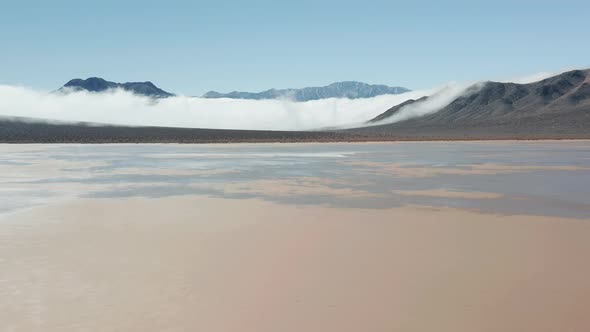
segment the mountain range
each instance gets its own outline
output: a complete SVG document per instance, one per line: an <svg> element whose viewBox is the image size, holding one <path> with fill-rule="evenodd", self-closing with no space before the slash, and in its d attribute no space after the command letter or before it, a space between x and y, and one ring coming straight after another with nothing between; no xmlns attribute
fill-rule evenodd
<svg viewBox="0 0 590 332"><path fill-rule="evenodd" d="M527 84L488 82L471 86L465 93L434 113L389 124L377 124L384 121L408 107L417 106L428 101L429 97L424 97L417 100L409 100L388 110L367 122L370 126L351 130L356 133L367 133L383 135L420 134L430 134L440 132L474 133L474 131L523 134L532 135L546 133L583 133L590 134L590 69L569 71L541 81Z"/></svg>
<svg viewBox="0 0 590 332"><path fill-rule="evenodd" d="M80 91L83 90L91 92L104 92L113 89L122 89L131 92L135 94L157 98L165 98L173 96L175 95L159 88L151 82L148 81L144 82L133 82L119 83L108 81L104 79L96 77L91 77L87 79L73 79L66 83L63 87L58 90L58 92Z"/></svg>
<svg viewBox="0 0 590 332"><path fill-rule="evenodd" d="M402 87L391 87L384 85L372 85L359 82L349 81L345 82L334 83L323 87L309 87L298 89L272 89L262 92L257 93L243 92L231 92L226 94L213 91L205 93L201 98L220 98L261 100L266 99L288 99L299 102L330 98L347 98L351 99L364 98L369 98L381 95L390 94L398 94L411 91ZM158 98L163 98L175 96L175 95L159 88L151 82L133 82L119 83L108 81L104 79L96 77L91 77L87 79L76 78L69 81L61 88L56 91L60 92L83 91L98 92L102 92L119 88L140 95Z"/></svg>
<svg viewBox="0 0 590 332"><path fill-rule="evenodd" d="M287 141L291 142L314 141L434 140L509 139L548 139L579 138L590 139L590 69L569 71L537 82L525 84L494 82L479 83L470 87L460 96L428 114L393 123L386 123L394 115L417 106L427 109L428 102L437 96L426 96L415 100L411 99L394 106L371 119L358 128L343 130L330 130L299 132L269 131L253 131L151 127L128 127L78 123L76 124L25 118L0 118L0 142L139 142L266 142ZM75 80L65 86L69 89L80 89L99 92L114 88L122 88L141 94L153 93L130 83L119 84L97 79ZM148 82L141 86L153 87ZM168 96L161 93L155 95Z"/></svg>
<svg viewBox="0 0 590 332"><path fill-rule="evenodd" d="M222 93L211 91L204 94L202 98L220 98L260 100L267 99L288 99L300 102L331 98L346 98L350 99L369 98L389 94L400 94L411 90L401 87L391 87L384 85L372 85L360 82L352 81L340 82L321 87L309 87L298 89L272 89L257 93L247 92L238 92Z"/></svg>

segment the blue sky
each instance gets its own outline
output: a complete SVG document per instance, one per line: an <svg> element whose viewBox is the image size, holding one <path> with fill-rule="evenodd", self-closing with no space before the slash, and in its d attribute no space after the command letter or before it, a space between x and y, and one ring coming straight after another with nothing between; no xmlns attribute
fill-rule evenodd
<svg viewBox="0 0 590 332"><path fill-rule="evenodd" d="M590 67L590 1L504 1L289 1L60 1L0 0L0 84L13 84L48 90L57 88L71 78L97 76L116 81L152 81L168 91L190 95L199 95L209 90L226 91L236 90L257 91L265 89L322 85L345 79L404 86L414 89L427 88L449 81L511 78L538 72Z"/></svg>

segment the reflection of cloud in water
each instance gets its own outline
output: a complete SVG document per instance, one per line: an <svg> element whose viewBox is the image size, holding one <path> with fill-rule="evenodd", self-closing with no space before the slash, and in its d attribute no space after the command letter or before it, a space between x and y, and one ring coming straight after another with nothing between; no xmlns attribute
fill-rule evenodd
<svg viewBox="0 0 590 332"><path fill-rule="evenodd" d="M37 146L17 151L11 146L0 146L0 161L0 181L5 193L18 191L11 206L27 206L27 195L35 198L38 191L48 193L42 200L52 202L80 197L159 197L189 195L206 195L223 198L258 198L283 204L312 205L326 205L339 207L385 209L393 206L414 205L450 206L503 214L528 213L582 217L589 214L588 206L590 169L590 148L586 142L537 142L421 143L310 144L140 145Z"/></svg>
<svg viewBox="0 0 590 332"><path fill-rule="evenodd" d="M526 165L504 164L464 164L452 166L442 165L423 165L407 163L389 163L366 161L353 161L351 162L343 162L343 164L358 167L356 171L361 171L384 174L388 174L403 177L415 178L426 177L431 177L443 175L491 175L537 171L590 171L590 167L570 165Z"/></svg>
<svg viewBox="0 0 590 332"><path fill-rule="evenodd" d="M398 195L409 196L422 196L437 197L450 198L473 199L496 199L504 197L504 195L496 193L488 192L475 192L461 191L442 189L433 189L431 190L394 190L393 193Z"/></svg>
<svg viewBox="0 0 590 332"><path fill-rule="evenodd" d="M283 157L306 158L341 158L346 157L347 153L299 153L301 152L283 153L278 152L270 153L263 153L259 152L251 153L244 153L169 153L147 154L143 156L147 158L166 159L188 159L211 158L211 159L218 158L266 158Z"/></svg>
<svg viewBox="0 0 590 332"><path fill-rule="evenodd" d="M131 175L160 176L201 176L220 175L237 172L236 170L228 169L180 169L171 167L165 168L143 168L137 167L133 168L117 168L109 172L109 174L124 175Z"/></svg>
<svg viewBox="0 0 590 332"><path fill-rule="evenodd" d="M293 196L333 196L353 198L361 198L378 197L378 194L342 186L342 182L332 181L326 179L306 177L306 178L291 179L265 180L248 181L227 183L205 183L191 185L198 188L207 188L216 189L227 194L243 194L260 195L269 197L278 196L288 197ZM340 187L331 186L336 183L340 183Z"/></svg>
<svg viewBox="0 0 590 332"><path fill-rule="evenodd" d="M31 181L65 176L79 178L88 178L92 176L89 172L84 172L97 167L109 166L110 163L102 161L78 161L74 162L47 158L41 159L32 159L16 159L22 164L16 165L0 165L0 183L6 182Z"/></svg>

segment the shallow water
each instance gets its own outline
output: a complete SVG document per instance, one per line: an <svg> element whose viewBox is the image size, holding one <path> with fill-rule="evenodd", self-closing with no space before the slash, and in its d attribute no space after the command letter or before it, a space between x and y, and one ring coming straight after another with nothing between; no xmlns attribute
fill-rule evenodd
<svg viewBox="0 0 590 332"><path fill-rule="evenodd" d="M144 197L162 197L184 195L205 195L224 198L258 198L285 204L314 205L321 204L339 207L386 208L410 205L446 206L502 214L542 215L581 218L590 217L590 141L546 141L542 142L444 142L341 144L264 144L212 145L30 145L24 146L0 145L0 214L77 197L113 198Z"/></svg>
<svg viewBox="0 0 590 332"><path fill-rule="evenodd" d="M590 331L590 267L586 253L590 252L590 143L581 141L533 142L205 145L0 145L0 331L22 332L133 331L291 332L424 331L459 332L484 331Z"/></svg>

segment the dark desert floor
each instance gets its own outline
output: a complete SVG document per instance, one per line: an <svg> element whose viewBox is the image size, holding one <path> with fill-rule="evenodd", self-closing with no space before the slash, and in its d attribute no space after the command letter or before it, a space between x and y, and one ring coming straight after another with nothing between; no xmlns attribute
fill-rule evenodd
<svg viewBox="0 0 590 332"><path fill-rule="evenodd" d="M114 126L84 123L66 123L36 119L0 117L0 143L178 143L264 143L353 142L406 141L462 141L485 140L533 140L590 139L590 132L588 124L589 117L585 115L579 119L569 119L565 124L563 120L552 118L532 121L523 121L500 124L457 126L453 125L433 126L416 126L386 125L343 130L297 131L242 130L157 127L136 127Z"/></svg>

